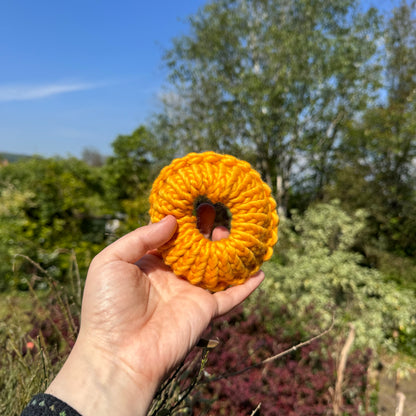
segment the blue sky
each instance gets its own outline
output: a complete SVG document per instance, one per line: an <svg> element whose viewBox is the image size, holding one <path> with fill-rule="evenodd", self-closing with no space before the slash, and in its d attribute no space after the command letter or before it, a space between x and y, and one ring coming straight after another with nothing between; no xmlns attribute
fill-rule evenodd
<svg viewBox="0 0 416 416"><path fill-rule="evenodd" d="M0 152L66 156L71 155L80 156L84 148L93 148L104 154L111 154L111 142L120 134L129 134L142 123L157 109L158 99L166 74L162 64L163 51L170 46L173 38L187 32L186 18L207 2L203 0L121 0L116 2L107 0L73 0L69 1L53 0L5 0L0 2ZM392 5L393 0L366 0L369 4Z"/></svg>
<svg viewBox="0 0 416 416"><path fill-rule="evenodd" d="M85 147L94 148L104 154L111 154L111 142L120 134L129 134L149 117L157 107L157 97L166 76L162 66L163 51L171 45L171 40L187 30L186 18L206 2L202 0L124 0L120 1L90 0L53 1L49 0L0 1L0 152L67 156L71 154L79 157Z"/></svg>

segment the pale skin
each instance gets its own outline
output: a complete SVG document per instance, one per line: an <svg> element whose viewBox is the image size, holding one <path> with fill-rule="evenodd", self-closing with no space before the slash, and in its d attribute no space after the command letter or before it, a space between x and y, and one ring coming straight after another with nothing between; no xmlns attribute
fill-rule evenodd
<svg viewBox="0 0 416 416"><path fill-rule="evenodd" d="M145 415L158 387L170 370L180 363L189 351L198 341L212 319L228 312L249 296L259 285L265 276L260 271L243 284L213 294L175 276L172 272L155 253L156 249L171 239L176 229L176 218L167 215L162 221L139 228L113 243L96 256L90 265L83 297L80 332L73 349L61 370L46 391L66 402L84 416L97 415ZM209 235L213 220L210 208L203 207L201 213L203 220L200 229L204 235ZM218 226L212 233L212 240L228 237L228 230Z"/></svg>

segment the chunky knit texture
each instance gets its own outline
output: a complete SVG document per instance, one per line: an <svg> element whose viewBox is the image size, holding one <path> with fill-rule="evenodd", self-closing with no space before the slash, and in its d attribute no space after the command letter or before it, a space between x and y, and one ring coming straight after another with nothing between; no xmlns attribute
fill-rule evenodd
<svg viewBox="0 0 416 416"><path fill-rule="evenodd" d="M273 247L277 241L277 228L279 220L276 210L276 202L271 196L271 190L261 179L260 175L246 162L229 155L223 155L212 152L191 153L182 158L173 160L171 164L163 169L153 185L150 197L150 216L153 223L170 214L176 217L179 226L172 240L159 249L165 263L170 266L176 275L183 277L193 284L212 291L222 290L229 286L243 283L254 273L259 270L262 263L270 258L273 252ZM218 241L212 241L202 235L198 228L196 214L198 201L208 201L214 205L220 204L228 209L231 216L230 235Z"/></svg>

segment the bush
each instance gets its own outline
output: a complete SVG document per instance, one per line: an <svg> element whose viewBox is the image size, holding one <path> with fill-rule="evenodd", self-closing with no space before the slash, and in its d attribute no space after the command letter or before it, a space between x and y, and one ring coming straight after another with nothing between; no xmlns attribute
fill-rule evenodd
<svg viewBox="0 0 416 416"><path fill-rule="evenodd" d="M332 392L335 385L338 355L342 345L331 333L281 358L260 366L254 365L265 359L288 349L304 340L299 333L291 337L284 335L284 329L278 328L272 333L267 330L265 322L270 315L266 308L261 308L261 313L252 313L247 316L242 309L238 310L216 322L210 335L220 339L220 345L209 353L201 388L192 398L193 414L207 414L242 415L249 415L261 403L261 415L329 415L332 410ZM371 350L357 351L350 358L346 373L344 389L344 413L350 415L360 415L366 406L367 388L367 372L371 357ZM289 318L282 310L282 319ZM367 409L366 415L374 414Z"/></svg>
<svg viewBox="0 0 416 416"><path fill-rule="evenodd" d="M30 263L24 261L24 267L20 267L19 273L13 273L12 266L15 261L15 255L28 255L56 278L62 277L69 269L68 257L58 256L62 249L77 255L79 268L85 272L93 256L108 243L105 231L106 216L107 212L102 197L103 190L98 172L77 159L57 159L29 158L0 168L0 290L5 290L11 287L27 288L26 279L29 279L35 270Z"/></svg>
<svg viewBox="0 0 416 416"><path fill-rule="evenodd" d="M308 332L309 326L317 321L310 313L310 304L320 314L322 326L327 325L335 312L338 326L342 328L352 322L357 330L356 346L361 347L369 346L376 351L381 348L396 353L400 345L395 334L399 331L403 333L414 326L415 320L416 301L412 291L401 288L395 283L386 279L378 270L367 266L362 255L354 250L354 245L360 232L365 225L365 212L357 211L355 215L347 215L336 201L331 203L312 206L302 216L295 214L291 220L282 221L280 231L286 247L275 260L263 265L267 278L262 286L271 307L275 312L274 317L279 320L281 307L287 307L291 319L295 321L294 327ZM254 302L259 301L254 297Z"/></svg>

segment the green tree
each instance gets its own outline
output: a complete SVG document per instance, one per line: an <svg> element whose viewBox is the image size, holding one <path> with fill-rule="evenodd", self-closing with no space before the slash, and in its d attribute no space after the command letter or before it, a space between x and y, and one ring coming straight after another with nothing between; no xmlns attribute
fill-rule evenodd
<svg viewBox="0 0 416 416"><path fill-rule="evenodd" d="M335 185L329 195L339 197L345 205L353 209L366 208L371 215L369 224L368 235L372 240L372 244L382 250L388 250L403 256L416 256L416 174L414 162L416 158L416 120L414 116L416 109L416 25L412 15L415 11L415 6L411 6L403 2L394 12L386 27L385 42L386 80L385 85L386 99L377 106L366 111L361 119L351 123L348 133L344 138L340 150Z"/></svg>
<svg viewBox="0 0 416 416"><path fill-rule="evenodd" d="M113 154L107 160L105 170L108 176L107 181L111 192L114 193L115 200L120 200L137 196L148 188L150 180L150 174L152 162L152 150L154 142L150 134L144 126L141 126L130 135L120 135L112 142Z"/></svg>
<svg viewBox="0 0 416 416"><path fill-rule="evenodd" d="M112 144L113 154L107 159L102 171L107 202L114 212L126 217L119 232L123 232L143 224L148 221L148 197L151 184L162 166L168 162L171 156L168 146L164 146L162 140L157 140L151 130L141 125L130 135L119 135Z"/></svg>
<svg viewBox="0 0 416 416"><path fill-rule="evenodd" d="M80 268L84 272L92 258L105 242L105 209L101 197L103 190L97 172L82 162L74 158L66 159L55 159L29 158L0 168L0 231L1 287L5 288L14 277L26 277L38 271L31 264L19 257L15 260L15 255L25 255L45 268L54 276L58 277L65 274L69 266L68 257L58 255L63 251L73 251L78 258ZM22 265L20 272L13 273L12 266L14 261Z"/></svg>
<svg viewBox="0 0 416 416"><path fill-rule="evenodd" d="M95 167L100 167L104 165L105 164L105 160L106 158L97 150L93 148L85 148L82 153L82 160L87 164L90 166Z"/></svg>
<svg viewBox="0 0 416 416"><path fill-rule="evenodd" d="M190 19L191 33L175 40L173 46L166 56L166 62L170 72L170 88L164 97L164 111L159 120L166 134L174 140L179 153L209 149L231 153L251 161L272 188L283 212L287 210L290 188L300 184L311 183L315 193L326 183L331 172L334 150L337 146L340 128L355 112L364 108L370 95L377 86L379 67L375 58L379 19L374 8L362 14L355 0L252 0L217 0L209 3Z"/></svg>

